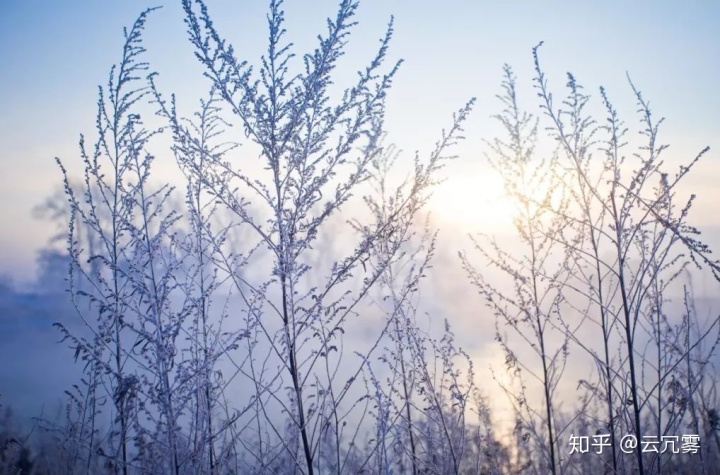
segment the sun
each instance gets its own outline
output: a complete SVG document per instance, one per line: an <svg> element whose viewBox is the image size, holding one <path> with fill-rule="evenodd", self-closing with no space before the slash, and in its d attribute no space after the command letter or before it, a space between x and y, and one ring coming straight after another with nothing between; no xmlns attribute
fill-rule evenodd
<svg viewBox="0 0 720 475"><path fill-rule="evenodd" d="M501 176L492 169L484 172L452 174L436 189L429 203L432 213L441 220L449 224L463 227L465 231L474 232L493 232L505 230L513 225L514 208L511 200L506 194Z"/></svg>

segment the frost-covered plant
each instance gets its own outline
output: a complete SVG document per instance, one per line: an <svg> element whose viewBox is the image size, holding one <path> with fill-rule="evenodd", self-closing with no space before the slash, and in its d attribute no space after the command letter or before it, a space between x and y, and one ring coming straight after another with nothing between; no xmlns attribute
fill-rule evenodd
<svg viewBox="0 0 720 475"><path fill-rule="evenodd" d="M251 398L257 415L257 449L252 451L261 467L283 453L290 454L297 469L312 474L326 455L322 452L328 431L336 438L333 455L336 470L343 470L342 428L350 417L360 417L350 397L376 343L360 353L355 363L343 350L343 334L352 316L358 312L387 264L371 270L365 263L382 237L405 225L424 203L425 195L446 157L444 151L457 140L470 105L461 110L427 162L416 160L414 173L392 213L369 222L360 218L345 227L339 217L359 204L356 195L364 192L372 164L381 156L385 99L400 62L384 68L393 31L391 22L375 56L353 85L334 98L331 81L352 29L358 2L341 1L336 18L328 20L328 29L315 50L303 56L300 65L285 38L283 2L271 1L268 19L269 45L256 73L219 34L211 20L206 6L200 1L183 2L189 36L213 90L233 120L237 120L260 159L257 164L240 165L204 149L175 115L174 108L157 95L180 143L208 157L203 169L188 167L194 178L232 217L238 229L249 230L244 257L251 263L242 275L223 257L220 262L245 306L243 327L247 330L247 358L237 369L251 380L256 390ZM348 236L347 246L337 251L345 256L321 255L316 247L328 232ZM285 431L272 414L284 414L293 430ZM384 331L381 327L375 341L381 340ZM259 271L271 265L271 272ZM267 366L280 368L276 373Z"/></svg>
<svg viewBox="0 0 720 475"><path fill-rule="evenodd" d="M369 371L370 359L389 329L381 324L364 350L344 353L343 335L354 316L370 311L367 297L401 248L391 241L405 242L451 147L458 139L472 103L461 109L426 161L416 157L410 179L398 186L389 207L376 214L371 195L364 198L371 212L369 218L342 214L358 209L375 165L381 157L385 98L400 62L382 72L393 31L391 22L376 54L355 84L334 100L331 92L332 76L353 25L357 2L343 1L316 50L304 56L299 73L289 73L294 61L290 45L284 43L282 2L270 2L268 54L261 59L258 77L217 34L203 2L183 2L191 42L212 83L210 95L192 121L178 117L174 96L168 103L158 89L156 76L142 60L141 35L149 9L126 34L122 61L111 70L109 85L99 93L97 127L98 139L91 153L80 140L86 177L78 192L61 161L69 210L70 291L86 335L58 325L85 365L87 390L78 387L73 397L83 428L73 432L85 450L86 468L97 453L115 471L222 472L235 465L240 471L288 468L310 473L329 465L341 473L358 457L351 445L360 435L366 407L354 400L368 396L357 382ZM151 184L153 157L146 149L159 130L146 130L140 116L153 106L172 131L174 158L186 178L185 210L173 204L174 187ZM260 154L260 163L238 168L229 158L235 146L222 143L232 124L221 117L228 111ZM318 253L320 242L336 232L348 236L347 245L330 254ZM252 389L245 403L230 402L225 392L240 379ZM243 307L238 313L228 308L228 295L237 295ZM92 237L89 249L76 238L79 232ZM231 377L224 377L219 367L235 369ZM368 266L371 255L383 257Z"/></svg>
<svg viewBox="0 0 720 475"><path fill-rule="evenodd" d="M79 193L71 186L65 167L58 161L64 175L65 190L71 207L68 246L72 260L70 268L70 292L78 314L86 326L84 334L75 334L61 324L56 324L75 349L75 357L85 362L87 389L80 394L89 399L84 409L90 415L80 420L91 428L78 432L82 438L87 433L88 459L98 453L104 454L108 464L127 474L134 460L139 464L149 441L161 445L160 459L153 461L169 472L178 473L180 469L178 423L187 402L183 395L185 380L175 377L183 372L184 363L176 360L177 341L189 309L176 306L172 297L178 288L177 275L180 263L174 228L180 218L169 202L174 189L167 184L154 189L149 182L154 156L147 151L148 143L157 132L144 127L139 111L150 91L140 76L149 69L142 59L143 49L141 36L150 9L141 14L131 29L126 31L122 60L111 71L107 88L100 88L96 126L98 138L89 152L82 137L80 141L81 155L85 169L83 190ZM95 427L111 426L98 447L92 447ZM93 237L86 242L98 243L93 247L82 247L76 237L80 230ZM98 408L109 403L113 409L106 420L97 420ZM133 439L139 447L132 449Z"/></svg>
<svg viewBox="0 0 720 475"><path fill-rule="evenodd" d="M643 454L643 443L637 445L633 459L619 451L619 435L677 436L679 429L699 431L680 422L691 410L698 395L698 379L685 377L708 366L712 353L697 353L703 341L717 341L718 317L700 323L687 311L685 317L671 311L671 293L683 283L686 268L694 262L718 278L718 263L709 257L710 249L697 239L699 231L687 223L694 196L678 204L679 183L706 152L707 148L671 177L662 161L667 147L658 143L658 125L641 93L630 83L641 117L641 144L632 155L625 155L627 131L604 89L600 88L602 123L589 112L591 101L573 75L568 74L568 93L559 106L555 103L535 47L535 85L546 134L540 137L536 123L517 106L514 76L506 66L502 100L507 109L499 116L508 136L491 143L509 193L519 207L515 223L521 240L528 245L529 254L521 259L490 240L490 247L476 246L492 264L510 276L515 295L488 282L486 272L476 271L465 256L463 260L470 276L503 324L513 330L526 329L523 338L542 361L539 371L532 369L523 349L497 332L509 368L517 375L534 373L545 389L546 414L536 413L522 380L516 390L509 392L519 416L516 436L528 462L534 453L549 453L548 469L564 470L573 459L552 456L560 435L578 427L590 434L608 434L610 444L604 455L596 457L603 467L617 472L627 460L641 473L661 472L674 464L667 455ZM577 386L590 393L573 416L553 417L554 404L550 402L572 345L586 353L597 377L582 378ZM548 341L558 349L548 353L546 334L557 335ZM679 394L682 417L674 408ZM527 308L546 308L533 316ZM597 400L601 400L604 414L599 417ZM527 171L538 180L526 182Z"/></svg>
<svg viewBox="0 0 720 475"><path fill-rule="evenodd" d="M484 259L486 266L499 269L508 283L504 286L488 279L485 271L479 271L467 254L461 254L463 265L472 282L496 317L496 339L504 353L507 371L518 384L509 387L501 385L513 404L522 432L532 438L533 452L541 455L539 470L557 473L561 463L557 445L560 436L554 414L559 383L567 361L568 352L567 337L551 323L559 316L564 299L562 289L568 273L568 266L556 264L564 259L558 244L568 223L558 217L569 204L563 193L558 193L557 181L552 172L557 162L557 156L537 157L538 128L536 119L519 108L514 74L508 65L504 67L503 94L499 97L505 108L496 118L502 125L505 135L488 142L493 154L487 158L503 180L506 192L515 204L514 226L520 244L511 248L499 243L491 236L473 237L474 246ZM534 403L537 399L527 394L535 392L538 383L543 396L541 405ZM531 351L533 360L517 356L524 351ZM509 337L501 328L509 328L513 334Z"/></svg>
<svg viewBox="0 0 720 475"><path fill-rule="evenodd" d="M688 217L695 195L679 203L679 185L708 149L704 149L673 176L667 170L664 157L667 146L659 142L658 130L663 119L655 120L645 99L631 81L630 85L641 117L639 134L643 143L630 155L626 155L626 128L602 87L600 93L605 114L604 125L598 125L586 110L590 100L572 74L568 74L568 94L561 107L556 109L544 75L535 48L536 88L542 101L542 109L551 121L550 136L559 142L561 161L556 173L579 206L566 215L577 231L571 245L567 240L563 244L573 251L578 280L565 287L569 294L578 293L587 298L589 307L583 308L603 331L602 356L596 358L594 348L591 353L599 364L608 405L607 423L613 439L616 423L625 434L669 436L663 389L677 374L680 365L700 342L717 331L718 319L712 319L703 330L696 333L697 340L686 339L677 345L676 331L666 308L669 291L680 284L686 267L694 262L718 278L719 263L710 259L710 249L696 238L700 231L688 224ZM640 473L661 471L660 459L642 454L642 447L637 447L635 460ZM607 348L613 339L619 344L620 356L614 364L609 358ZM688 317L679 326L696 327L699 322L691 322ZM603 164L594 165L595 156L602 157ZM566 325L570 335L577 326ZM611 466L618 467L615 454ZM654 421L650 425L645 422L646 416Z"/></svg>
<svg viewBox="0 0 720 475"><path fill-rule="evenodd" d="M407 213L405 218L394 227L392 232L382 236L369 261L371 267L383 270L377 291L377 305L384 311L387 334L379 359L382 365L374 365L371 380L373 403L371 413L378 429L368 448L372 453L374 471L385 473L392 469L402 472L406 469L412 473L467 473L475 467L479 473L481 464L469 454L473 430L489 423L485 409L481 410L475 423L471 420L471 406L479 395L475 386L473 367L468 355L455 345L453 335L446 319L441 338L432 338L417 319L422 284L429 271L436 248L437 233L430 230L428 222L420 223L413 213ZM404 197L392 185L390 170L398 156L394 148L389 148L373 165L373 173L370 181L375 192L367 201L377 221L395 212L397 203L402 203ZM468 368L463 372L457 366L465 362Z"/></svg>

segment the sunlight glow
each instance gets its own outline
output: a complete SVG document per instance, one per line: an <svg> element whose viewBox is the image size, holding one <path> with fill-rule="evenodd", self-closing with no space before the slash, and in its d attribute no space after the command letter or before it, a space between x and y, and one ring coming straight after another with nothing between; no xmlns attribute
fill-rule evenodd
<svg viewBox="0 0 720 475"><path fill-rule="evenodd" d="M460 226L465 230L470 231L493 232L506 229L512 225L513 221L514 206L505 192L501 177L494 170L483 173L467 173L455 176L438 187L430 201L430 208L433 214L443 221Z"/></svg>

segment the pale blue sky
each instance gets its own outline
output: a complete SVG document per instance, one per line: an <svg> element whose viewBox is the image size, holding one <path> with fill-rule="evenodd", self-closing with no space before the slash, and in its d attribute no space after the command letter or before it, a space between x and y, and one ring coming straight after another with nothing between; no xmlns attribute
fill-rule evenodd
<svg viewBox="0 0 720 475"><path fill-rule="evenodd" d="M628 70L658 113L667 117L664 140L673 143L673 151L687 157L709 144L713 149L694 180L707 192L700 197L708 203L717 202L720 194L713 184L720 176L720 93L720 2L712 1L453 1L367 0L360 3L359 24L350 44L340 85L369 59L391 13L396 16L396 35L390 57L406 59L389 100L388 126L392 139L405 149L429 148L452 113L471 96L478 96L478 104L466 129L468 140L460 150L463 157L448 171L450 179L473 168L482 159L482 138L490 139L495 129L488 117L499 110L495 99L504 62L512 64L522 82L528 106L535 106L529 88L532 63L531 48L542 39L546 42L541 54L551 82L558 90L564 85L564 71L572 71L593 95L604 84L621 112L632 113L635 109L624 74ZM0 200L0 268L11 268L18 277L30 277L36 249L47 241L48 227L31 219L31 209L60 182L54 155L70 163L77 158L76 147L79 132L92 136L97 85L106 83L108 67L119 59L123 26L129 25L143 8L164 3L164 8L151 16L146 33L147 58L161 75L161 85L190 108L207 89L185 36L180 2L74 0L65 2L4 0L0 4ZM218 28L234 43L240 55L254 61L265 48L265 1L206 1ZM287 0L288 38L298 45L298 53L307 49L324 25L324 17L334 14L335 2ZM632 126L636 117L625 116Z"/></svg>

